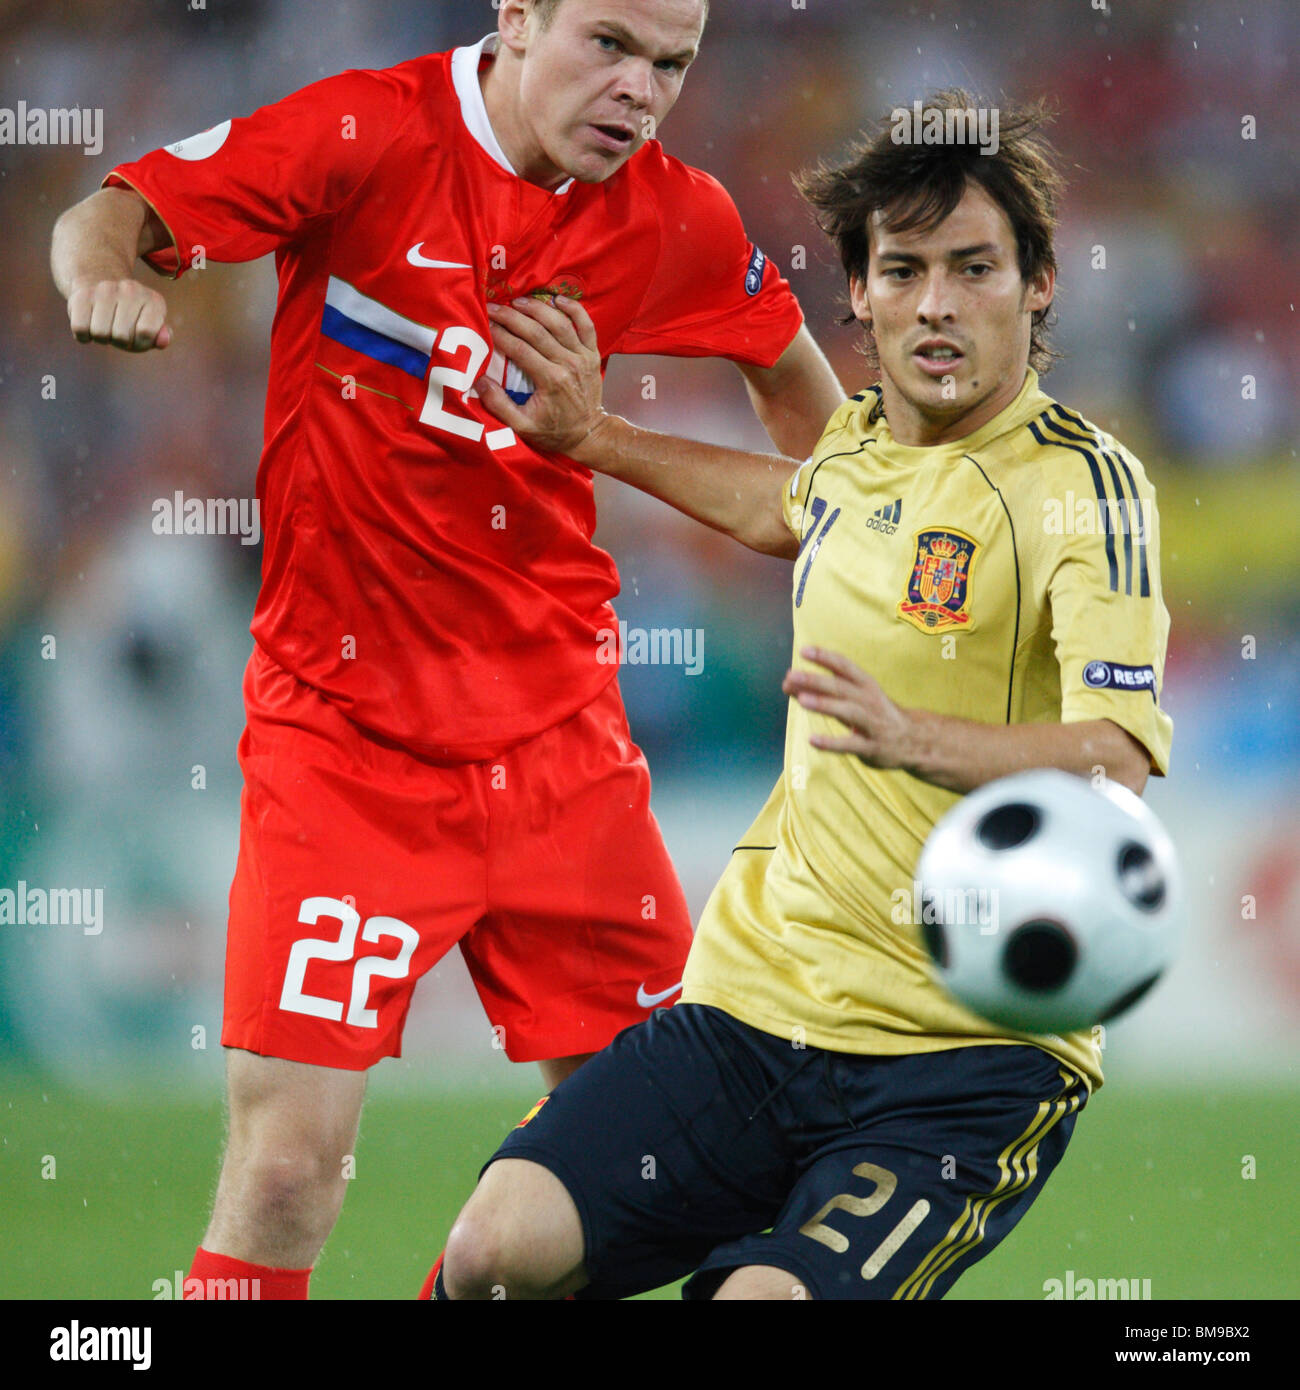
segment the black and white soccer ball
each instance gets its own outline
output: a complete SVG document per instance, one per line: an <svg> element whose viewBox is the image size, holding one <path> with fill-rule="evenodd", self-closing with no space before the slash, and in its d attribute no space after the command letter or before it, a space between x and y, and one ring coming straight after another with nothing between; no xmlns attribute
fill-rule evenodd
<svg viewBox="0 0 1300 1390"><path fill-rule="evenodd" d="M964 798L937 823L925 844L918 868L921 931L941 982L958 1001L990 1021L1020 1032L1061 1034L1106 1022L1131 1009L1159 979L1176 953L1182 918L1180 876L1172 841L1152 811L1131 790L1109 781L1099 787L1062 771L1039 770L999 779Z"/></svg>

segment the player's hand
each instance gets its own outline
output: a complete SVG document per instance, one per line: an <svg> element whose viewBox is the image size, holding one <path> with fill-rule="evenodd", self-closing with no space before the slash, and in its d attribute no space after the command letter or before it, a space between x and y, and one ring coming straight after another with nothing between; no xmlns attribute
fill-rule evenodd
<svg viewBox="0 0 1300 1390"><path fill-rule="evenodd" d="M561 296L551 304L536 298L517 299L512 305L487 305L495 348L531 378L536 392L522 407L516 404L499 384L481 378L474 386L488 411L538 450L573 456L606 417L602 407L601 359L593 322L579 303Z"/></svg>
<svg viewBox="0 0 1300 1390"><path fill-rule="evenodd" d="M160 293L132 279L110 280L85 280L74 282L68 298L68 312L71 329L78 342L107 344L134 353L167 348L172 338L172 328L164 323L167 311L166 301Z"/></svg>
<svg viewBox="0 0 1300 1390"><path fill-rule="evenodd" d="M852 732L845 736L814 734L809 738L813 746L828 751L855 754L873 767L888 769L908 766L911 757L915 726L908 712L894 704L872 677L844 656L815 647L802 648L801 656L830 673L790 669L783 683L783 691L807 709L828 715L846 725Z"/></svg>

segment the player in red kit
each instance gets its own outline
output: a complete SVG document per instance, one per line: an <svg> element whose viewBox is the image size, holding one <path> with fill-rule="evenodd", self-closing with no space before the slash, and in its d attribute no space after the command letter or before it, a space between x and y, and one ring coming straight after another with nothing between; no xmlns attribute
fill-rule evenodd
<svg viewBox="0 0 1300 1390"><path fill-rule="evenodd" d="M524 401L532 385L492 350L489 306L532 296L580 299L611 352L728 357L742 368L757 412L783 455L807 456L843 395L778 271L747 238L731 199L713 179L666 156L652 135L675 101L705 25L705 0L501 0L498 36L384 71L348 72L112 171L103 190L62 216L54 234L53 268L77 338L141 351L170 345L162 296L133 279L137 254L163 272L275 253L279 283L258 494L266 543L245 688L241 844L230 904L223 1039L228 1055L230 1133L211 1224L190 1273L197 1279L259 1278L262 1296L305 1297L311 1267L340 1210L368 1067L399 1049L414 982L457 943L511 1059L540 1061L548 1087L675 991L691 935L686 905L649 806L648 769L630 738L606 643L618 581L611 558L595 547L591 473L534 451L485 411L473 384L487 377Z"/></svg>

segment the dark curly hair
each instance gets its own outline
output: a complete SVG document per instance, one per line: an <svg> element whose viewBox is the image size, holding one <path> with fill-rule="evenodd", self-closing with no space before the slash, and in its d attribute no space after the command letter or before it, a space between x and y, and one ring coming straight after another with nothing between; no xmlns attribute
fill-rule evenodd
<svg viewBox="0 0 1300 1390"><path fill-rule="evenodd" d="M976 142L926 143L899 141L896 114L884 118L853 147L845 164L823 164L795 176L796 189L813 210L818 224L836 247L847 276L865 281L869 262L869 223L873 215L883 213L885 227L892 232L927 231L939 225L956 208L970 183L979 185L1009 218L1015 237L1020 276L1027 284L1045 269L1057 270L1053 241L1064 182L1056 167L1055 154L1043 131L1055 114L1045 100L1034 102L997 109L997 152L987 155ZM1058 356L1048 342L1050 306L1033 315L1029 362L1042 374ZM946 122L949 112L974 112L982 105L964 89L949 89L936 93L922 104L922 119L933 110ZM875 365L874 341L869 331L864 350Z"/></svg>

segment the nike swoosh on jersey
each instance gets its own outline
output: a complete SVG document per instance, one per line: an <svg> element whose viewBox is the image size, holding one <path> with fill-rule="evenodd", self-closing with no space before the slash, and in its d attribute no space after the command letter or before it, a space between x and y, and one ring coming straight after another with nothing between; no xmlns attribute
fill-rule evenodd
<svg viewBox="0 0 1300 1390"><path fill-rule="evenodd" d="M411 265L423 268L444 269L473 269L471 265L467 264L427 258L421 254L422 243L418 243L407 252L407 260Z"/></svg>
<svg viewBox="0 0 1300 1390"><path fill-rule="evenodd" d="M656 994L647 993L644 984L639 985L637 993L637 1003L640 1008L651 1008L667 999L682 989L682 981L664 991Z"/></svg>

